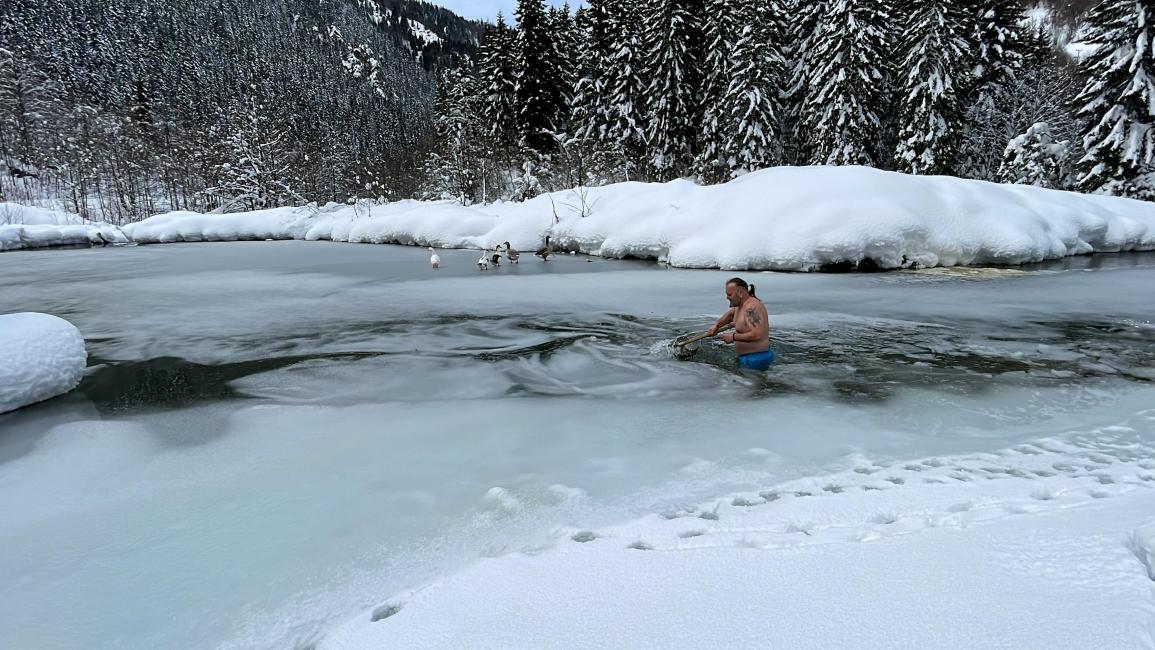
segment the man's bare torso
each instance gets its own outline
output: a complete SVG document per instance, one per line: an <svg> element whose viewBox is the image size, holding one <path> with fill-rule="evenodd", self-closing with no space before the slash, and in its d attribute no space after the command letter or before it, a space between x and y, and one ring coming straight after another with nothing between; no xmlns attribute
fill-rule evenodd
<svg viewBox="0 0 1155 650"><path fill-rule="evenodd" d="M756 330L767 322L768 316L764 304L758 299L754 297L748 297L740 307L735 308L733 321L736 333L744 333ZM766 332L760 340L751 342L745 341L735 341L735 351L739 355L762 352L769 350L768 326L761 331Z"/></svg>

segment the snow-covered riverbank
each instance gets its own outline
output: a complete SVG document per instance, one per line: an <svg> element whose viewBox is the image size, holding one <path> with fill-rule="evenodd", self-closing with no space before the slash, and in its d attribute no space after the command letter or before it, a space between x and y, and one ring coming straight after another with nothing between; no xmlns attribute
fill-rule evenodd
<svg viewBox="0 0 1155 650"><path fill-rule="evenodd" d="M491 248L507 241L520 251L536 250L549 234L553 247L606 257L667 260L677 267L801 271L835 267L899 268L989 264L1019 264L1089 253L1155 249L1155 203L945 177L913 176L861 167L781 167L760 171L722 185L700 186L686 180L667 183L626 183L546 194L525 202L466 207L450 202L403 201L369 207L336 206L322 210L284 208L226 215L164 214L124 227L132 240L143 243L253 239L294 239L403 244L456 248Z"/></svg>
<svg viewBox="0 0 1155 650"><path fill-rule="evenodd" d="M0 252L27 249L75 246L93 246L128 243L128 239L119 227L110 224L88 222L77 215L64 212L9 203L0 203Z"/></svg>

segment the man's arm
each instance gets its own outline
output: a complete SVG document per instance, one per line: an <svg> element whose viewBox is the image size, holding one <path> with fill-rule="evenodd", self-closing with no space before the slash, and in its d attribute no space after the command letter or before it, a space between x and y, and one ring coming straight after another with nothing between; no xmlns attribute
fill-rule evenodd
<svg viewBox="0 0 1155 650"><path fill-rule="evenodd" d="M726 311L707 331L710 336L714 336L719 330L727 324L733 321L736 309L732 308Z"/></svg>

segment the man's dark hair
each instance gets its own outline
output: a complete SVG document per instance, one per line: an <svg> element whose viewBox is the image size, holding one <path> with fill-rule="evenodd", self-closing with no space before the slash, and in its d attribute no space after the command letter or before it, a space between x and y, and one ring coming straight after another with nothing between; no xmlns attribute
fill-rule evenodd
<svg viewBox="0 0 1155 650"><path fill-rule="evenodd" d="M756 297L755 288L755 284L748 284L746 281L739 277L735 277L728 280L726 284L733 284L747 290L751 296Z"/></svg>

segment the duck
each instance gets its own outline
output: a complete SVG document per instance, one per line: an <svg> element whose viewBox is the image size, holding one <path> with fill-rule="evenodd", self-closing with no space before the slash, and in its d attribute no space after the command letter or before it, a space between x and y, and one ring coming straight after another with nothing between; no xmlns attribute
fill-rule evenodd
<svg viewBox="0 0 1155 650"><path fill-rule="evenodd" d="M543 261L547 261L552 252L550 237L548 234L545 238L545 244L535 252L535 256L540 257Z"/></svg>
<svg viewBox="0 0 1155 650"><path fill-rule="evenodd" d="M500 247L495 247L493 254L489 257L492 265L496 266L500 265L501 255Z"/></svg>
<svg viewBox="0 0 1155 650"><path fill-rule="evenodd" d="M439 256L433 247L429 247L428 249L431 254L429 260L432 268L437 270L440 266L441 260Z"/></svg>
<svg viewBox="0 0 1155 650"><path fill-rule="evenodd" d="M507 240L504 244L506 255L508 259L511 264L518 264L520 253L515 249L511 245Z"/></svg>
<svg viewBox="0 0 1155 650"><path fill-rule="evenodd" d="M484 271L488 270L489 264L489 258L487 254L488 252L487 250L483 250L480 258L477 263L479 270Z"/></svg>

